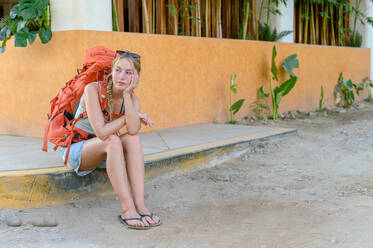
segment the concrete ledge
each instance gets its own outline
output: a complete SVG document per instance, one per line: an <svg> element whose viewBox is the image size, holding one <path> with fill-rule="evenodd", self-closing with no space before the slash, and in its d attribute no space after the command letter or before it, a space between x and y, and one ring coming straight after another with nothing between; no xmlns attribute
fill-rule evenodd
<svg viewBox="0 0 373 248"><path fill-rule="evenodd" d="M104 195L114 193L107 176L105 169L98 169L86 176L82 177L77 176L73 170L66 166L52 168L28 170L0 172L0 208L20 209L25 208L33 208L48 205L55 205L77 198L87 198L94 194ZM275 129L234 138L216 141L198 145L189 146L157 153L145 155L145 179L177 170L181 170L185 171L202 164L209 164L225 157L244 150L249 147L251 143L298 133L296 129Z"/></svg>

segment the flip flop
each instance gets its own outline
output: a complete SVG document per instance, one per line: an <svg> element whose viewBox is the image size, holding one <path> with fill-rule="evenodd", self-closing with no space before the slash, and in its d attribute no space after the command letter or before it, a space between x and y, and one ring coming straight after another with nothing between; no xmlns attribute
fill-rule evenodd
<svg viewBox="0 0 373 248"><path fill-rule="evenodd" d="M154 214L152 213L150 214L140 214L140 215L142 218L147 217L148 217L152 220L153 220L153 216ZM149 226L152 227L160 226L162 224L160 219L158 222L158 223L153 224L149 223Z"/></svg>
<svg viewBox="0 0 373 248"><path fill-rule="evenodd" d="M125 218L125 219L120 216L122 215L119 215L118 218L120 222L126 226L131 229L141 230L145 230L150 229L150 226L143 226L131 225L127 223L127 221L134 220L138 220L142 222L143 222L143 217L137 218Z"/></svg>

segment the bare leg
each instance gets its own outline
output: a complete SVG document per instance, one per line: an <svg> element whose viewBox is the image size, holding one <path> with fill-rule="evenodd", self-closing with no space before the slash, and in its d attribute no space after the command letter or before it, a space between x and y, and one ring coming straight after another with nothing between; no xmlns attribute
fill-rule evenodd
<svg viewBox="0 0 373 248"><path fill-rule="evenodd" d="M122 218L136 218L140 217L136 210L135 205L131 197L125 166L123 149L121 141L119 137L114 134L107 139L103 141L97 138L90 139L83 146L80 170L88 170L96 168L106 157L106 168L108 176L116 194L118 196L122 209ZM127 224L142 226L147 226L147 223L135 220L130 220Z"/></svg>
<svg viewBox="0 0 373 248"><path fill-rule="evenodd" d="M123 148L126 152L127 171L129 178L131 186L133 199L138 213L143 214L150 214L150 212L147 208L145 204L144 195L144 160L141 143L140 139L138 135L131 135L125 134L120 137L123 145ZM154 224L159 222L159 217L154 215L153 220L146 216L145 218L149 224Z"/></svg>

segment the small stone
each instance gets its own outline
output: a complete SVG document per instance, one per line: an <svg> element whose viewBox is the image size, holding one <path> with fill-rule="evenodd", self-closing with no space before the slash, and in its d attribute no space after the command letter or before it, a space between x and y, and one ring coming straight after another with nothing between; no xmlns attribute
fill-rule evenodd
<svg viewBox="0 0 373 248"><path fill-rule="evenodd" d="M176 207L176 203L172 202L168 202L167 207L165 208L172 209Z"/></svg>
<svg viewBox="0 0 373 248"><path fill-rule="evenodd" d="M296 119L296 114L292 112L289 114L289 119Z"/></svg>
<svg viewBox="0 0 373 248"><path fill-rule="evenodd" d="M315 112L310 112L309 115L311 117L316 117L317 115L317 113Z"/></svg>
<svg viewBox="0 0 373 248"><path fill-rule="evenodd" d="M306 111L303 109L299 109L297 112L301 114L306 114Z"/></svg>
<svg viewBox="0 0 373 248"><path fill-rule="evenodd" d="M219 172L214 175L214 179L218 181L230 181L230 179L227 173L225 172Z"/></svg>
<svg viewBox="0 0 373 248"><path fill-rule="evenodd" d="M341 114L342 113L346 113L346 110L345 109L341 109L337 112Z"/></svg>
<svg viewBox="0 0 373 248"><path fill-rule="evenodd" d="M339 108L335 106L326 106L325 109L326 110L329 112L334 113L339 113Z"/></svg>
<svg viewBox="0 0 373 248"><path fill-rule="evenodd" d="M188 205L189 204L189 200L185 199L182 199L181 202L183 205Z"/></svg>
<svg viewBox="0 0 373 248"><path fill-rule="evenodd" d="M58 221L57 220L54 216L48 215L41 218L37 218L32 221L32 225L34 226L41 227L54 227L58 225Z"/></svg>
<svg viewBox="0 0 373 248"><path fill-rule="evenodd" d="M322 114L324 117L328 116L328 114L325 110Z"/></svg>
<svg viewBox="0 0 373 248"><path fill-rule="evenodd" d="M231 196L230 195L230 192L226 191L224 191L223 193L222 191L222 196L227 197Z"/></svg>
<svg viewBox="0 0 373 248"><path fill-rule="evenodd" d="M13 214L10 214L6 216L6 222L8 226L17 227L21 226L23 224L19 217Z"/></svg>

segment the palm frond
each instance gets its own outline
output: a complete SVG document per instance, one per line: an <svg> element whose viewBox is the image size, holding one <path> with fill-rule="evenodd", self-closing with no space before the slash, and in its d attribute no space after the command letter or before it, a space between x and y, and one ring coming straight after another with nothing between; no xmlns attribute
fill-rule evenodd
<svg viewBox="0 0 373 248"><path fill-rule="evenodd" d="M5 26L9 25L8 24L8 17L1 17L0 20L0 30Z"/></svg>

